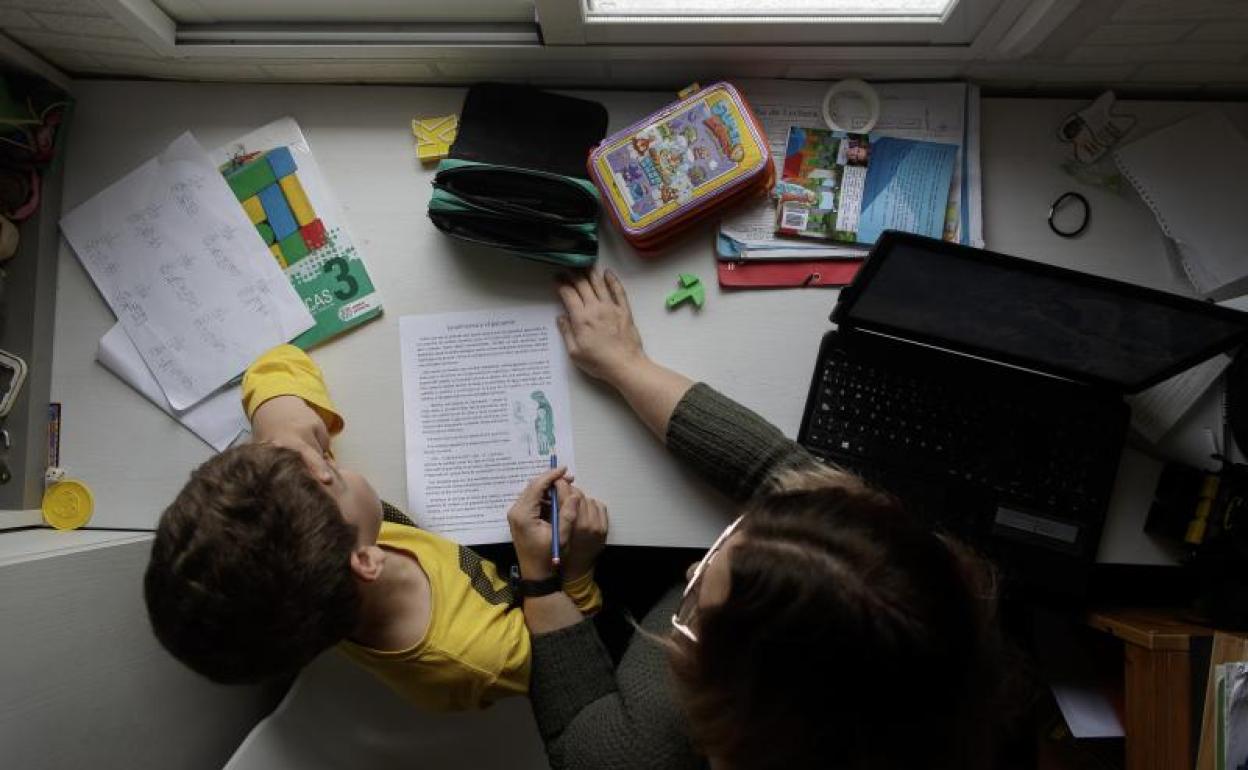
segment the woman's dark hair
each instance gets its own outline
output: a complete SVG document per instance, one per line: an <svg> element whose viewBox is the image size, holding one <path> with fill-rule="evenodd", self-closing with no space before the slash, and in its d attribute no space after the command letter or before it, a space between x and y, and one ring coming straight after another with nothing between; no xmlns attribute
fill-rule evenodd
<svg viewBox="0 0 1248 770"><path fill-rule="evenodd" d="M994 736L994 712L1003 669L1002 641L995 621L995 588L992 571L966 548L929 530L908 515L894 497L872 490L856 477L830 469L789 472L773 488L747 504L737 544L730 550L730 593L723 605L702 611L697 644L677 635L671 661L695 740L705 752L732 769L988 767Z"/></svg>
<svg viewBox="0 0 1248 770"><path fill-rule="evenodd" d="M266 444L247 444L225 451L199 466L160 520L144 580L146 604L155 635L172 654L198 673L220 683L254 682L295 673L325 649L347 637L357 623L361 600L348 562L357 538L356 528L345 521L336 502L308 472L298 452Z"/></svg>

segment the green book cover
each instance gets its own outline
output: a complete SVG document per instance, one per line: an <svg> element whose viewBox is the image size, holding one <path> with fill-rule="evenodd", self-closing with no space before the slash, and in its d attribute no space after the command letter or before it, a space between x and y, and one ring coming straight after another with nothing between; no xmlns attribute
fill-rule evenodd
<svg viewBox="0 0 1248 770"><path fill-rule="evenodd" d="M240 203L277 260L314 319L315 325L290 341L295 345L306 350L381 315L383 305L353 239L348 233L342 211L329 188L297 123L290 117L277 120L213 152L213 157Z"/></svg>

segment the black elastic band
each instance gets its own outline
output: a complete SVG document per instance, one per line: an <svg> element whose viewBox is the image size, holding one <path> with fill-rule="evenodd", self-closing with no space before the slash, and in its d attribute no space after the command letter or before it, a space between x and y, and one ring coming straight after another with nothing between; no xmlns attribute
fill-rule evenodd
<svg viewBox="0 0 1248 770"><path fill-rule="evenodd" d="M1058 235L1065 238L1072 238L1081 234L1087 227L1090 221L1090 205L1084 196L1077 192L1069 191L1059 196L1051 205L1048 215L1048 224L1051 230ZM1066 201L1072 199L1082 204L1083 212L1082 220L1076 229L1064 231L1058 228L1054 221L1055 214Z"/></svg>

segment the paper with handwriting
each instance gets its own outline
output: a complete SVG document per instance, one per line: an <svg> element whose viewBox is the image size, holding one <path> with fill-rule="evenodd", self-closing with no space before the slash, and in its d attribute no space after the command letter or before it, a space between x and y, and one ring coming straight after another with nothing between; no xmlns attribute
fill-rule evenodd
<svg viewBox="0 0 1248 770"><path fill-rule="evenodd" d="M61 218L62 231L159 384L172 408L180 411L194 405L241 373L256 356L310 328L314 321L204 149L188 131L157 156Z"/></svg>

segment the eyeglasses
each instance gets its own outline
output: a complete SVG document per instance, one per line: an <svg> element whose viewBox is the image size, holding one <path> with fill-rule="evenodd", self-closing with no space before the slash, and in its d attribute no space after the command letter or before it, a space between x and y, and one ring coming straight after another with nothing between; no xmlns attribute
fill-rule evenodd
<svg viewBox="0 0 1248 770"><path fill-rule="evenodd" d="M698 639L696 633L692 630L699 614L699 596L701 582L706 570L726 541L738 528L745 516L741 516L731 523L718 537L698 564L687 584L682 597L681 602L671 620L673 627L685 637L696 643Z"/></svg>

